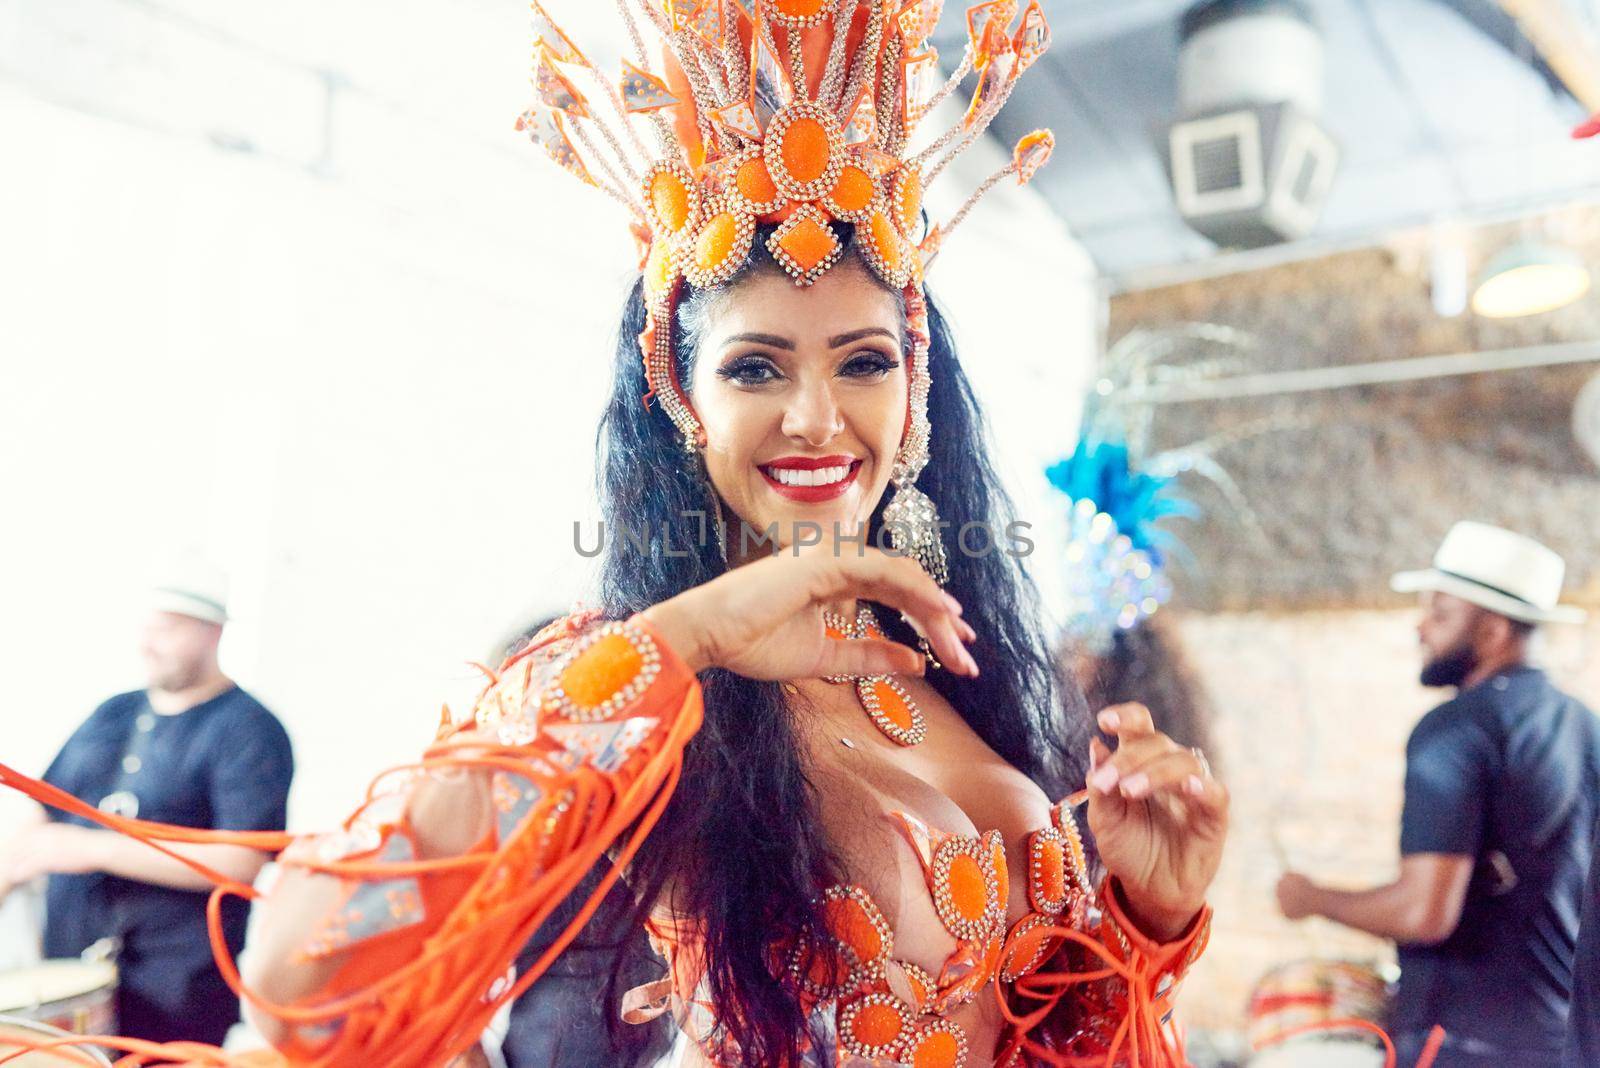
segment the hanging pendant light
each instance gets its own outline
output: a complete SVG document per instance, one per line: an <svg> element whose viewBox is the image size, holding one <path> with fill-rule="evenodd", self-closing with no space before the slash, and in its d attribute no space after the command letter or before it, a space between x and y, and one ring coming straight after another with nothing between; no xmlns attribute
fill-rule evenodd
<svg viewBox="0 0 1600 1068"><path fill-rule="evenodd" d="M1590 272L1580 257L1569 249L1521 240L1494 256L1485 267L1472 299L1474 313L1489 318L1513 318L1547 312L1570 304L1584 296L1592 286Z"/></svg>

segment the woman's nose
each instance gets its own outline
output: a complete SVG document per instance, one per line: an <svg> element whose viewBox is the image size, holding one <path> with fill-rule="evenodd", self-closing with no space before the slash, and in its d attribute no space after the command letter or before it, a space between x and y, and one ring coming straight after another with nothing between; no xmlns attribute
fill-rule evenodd
<svg viewBox="0 0 1600 1068"><path fill-rule="evenodd" d="M787 436L802 440L815 447L821 447L833 439L843 428L840 409L834 398L830 382L821 381L800 386L784 416L783 431Z"/></svg>

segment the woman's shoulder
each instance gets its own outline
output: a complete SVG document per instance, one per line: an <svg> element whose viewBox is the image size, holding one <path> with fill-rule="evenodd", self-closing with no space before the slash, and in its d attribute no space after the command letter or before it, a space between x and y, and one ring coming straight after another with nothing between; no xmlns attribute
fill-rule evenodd
<svg viewBox="0 0 1600 1068"><path fill-rule="evenodd" d="M594 606L578 605L565 614L557 617L530 635L509 652L501 666L502 669L518 661L530 659L536 664L553 662L572 649L582 638L595 632L610 619L602 609Z"/></svg>

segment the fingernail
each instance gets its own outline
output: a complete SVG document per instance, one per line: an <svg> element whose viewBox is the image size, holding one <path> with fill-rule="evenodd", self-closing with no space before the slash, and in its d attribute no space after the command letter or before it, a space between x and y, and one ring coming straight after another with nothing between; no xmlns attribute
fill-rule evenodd
<svg viewBox="0 0 1600 1068"><path fill-rule="evenodd" d="M953 612L957 615L961 615L963 610L959 601L948 593L941 591L942 596Z"/></svg>
<svg viewBox="0 0 1600 1068"><path fill-rule="evenodd" d="M1100 713L1098 717L1098 722L1102 729L1109 732L1113 732L1120 727L1120 715L1114 711L1107 710Z"/></svg>
<svg viewBox="0 0 1600 1068"><path fill-rule="evenodd" d="M1108 763L1096 769L1089 778L1089 785L1102 793L1110 793L1117 783L1119 776L1118 770L1114 764Z"/></svg>
<svg viewBox="0 0 1600 1068"><path fill-rule="evenodd" d="M1189 794L1197 796L1203 794L1205 789L1204 783L1198 775L1190 775L1186 781L1186 789Z"/></svg>
<svg viewBox="0 0 1600 1068"><path fill-rule="evenodd" d="M1147 774L1140 772L1131 776L1122 782L1122 791L1125 796L1132 798L1143 797L1150 790L1150 781Z"/></svg>

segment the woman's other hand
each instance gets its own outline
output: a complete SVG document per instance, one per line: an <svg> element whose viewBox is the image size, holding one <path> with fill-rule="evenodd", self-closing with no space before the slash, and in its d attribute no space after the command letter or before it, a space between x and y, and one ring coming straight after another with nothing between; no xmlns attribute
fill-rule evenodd
<svg viewBox="0 0 1600 1068"><path fill-rule="evenodd" d="M1148 936L1164 942L1178 936L1201 908L1219 865L1228 825L1229 798L1226 789L1215 779L1199 751L1182 747L1155 729L1148 709L1136 703L1105 708L1096 720L1102 731L1118 740L1115 752L1097 739L1091 741L1088 818L1102 861L1111 875L1117 876L1132 917Z"/></svg>

